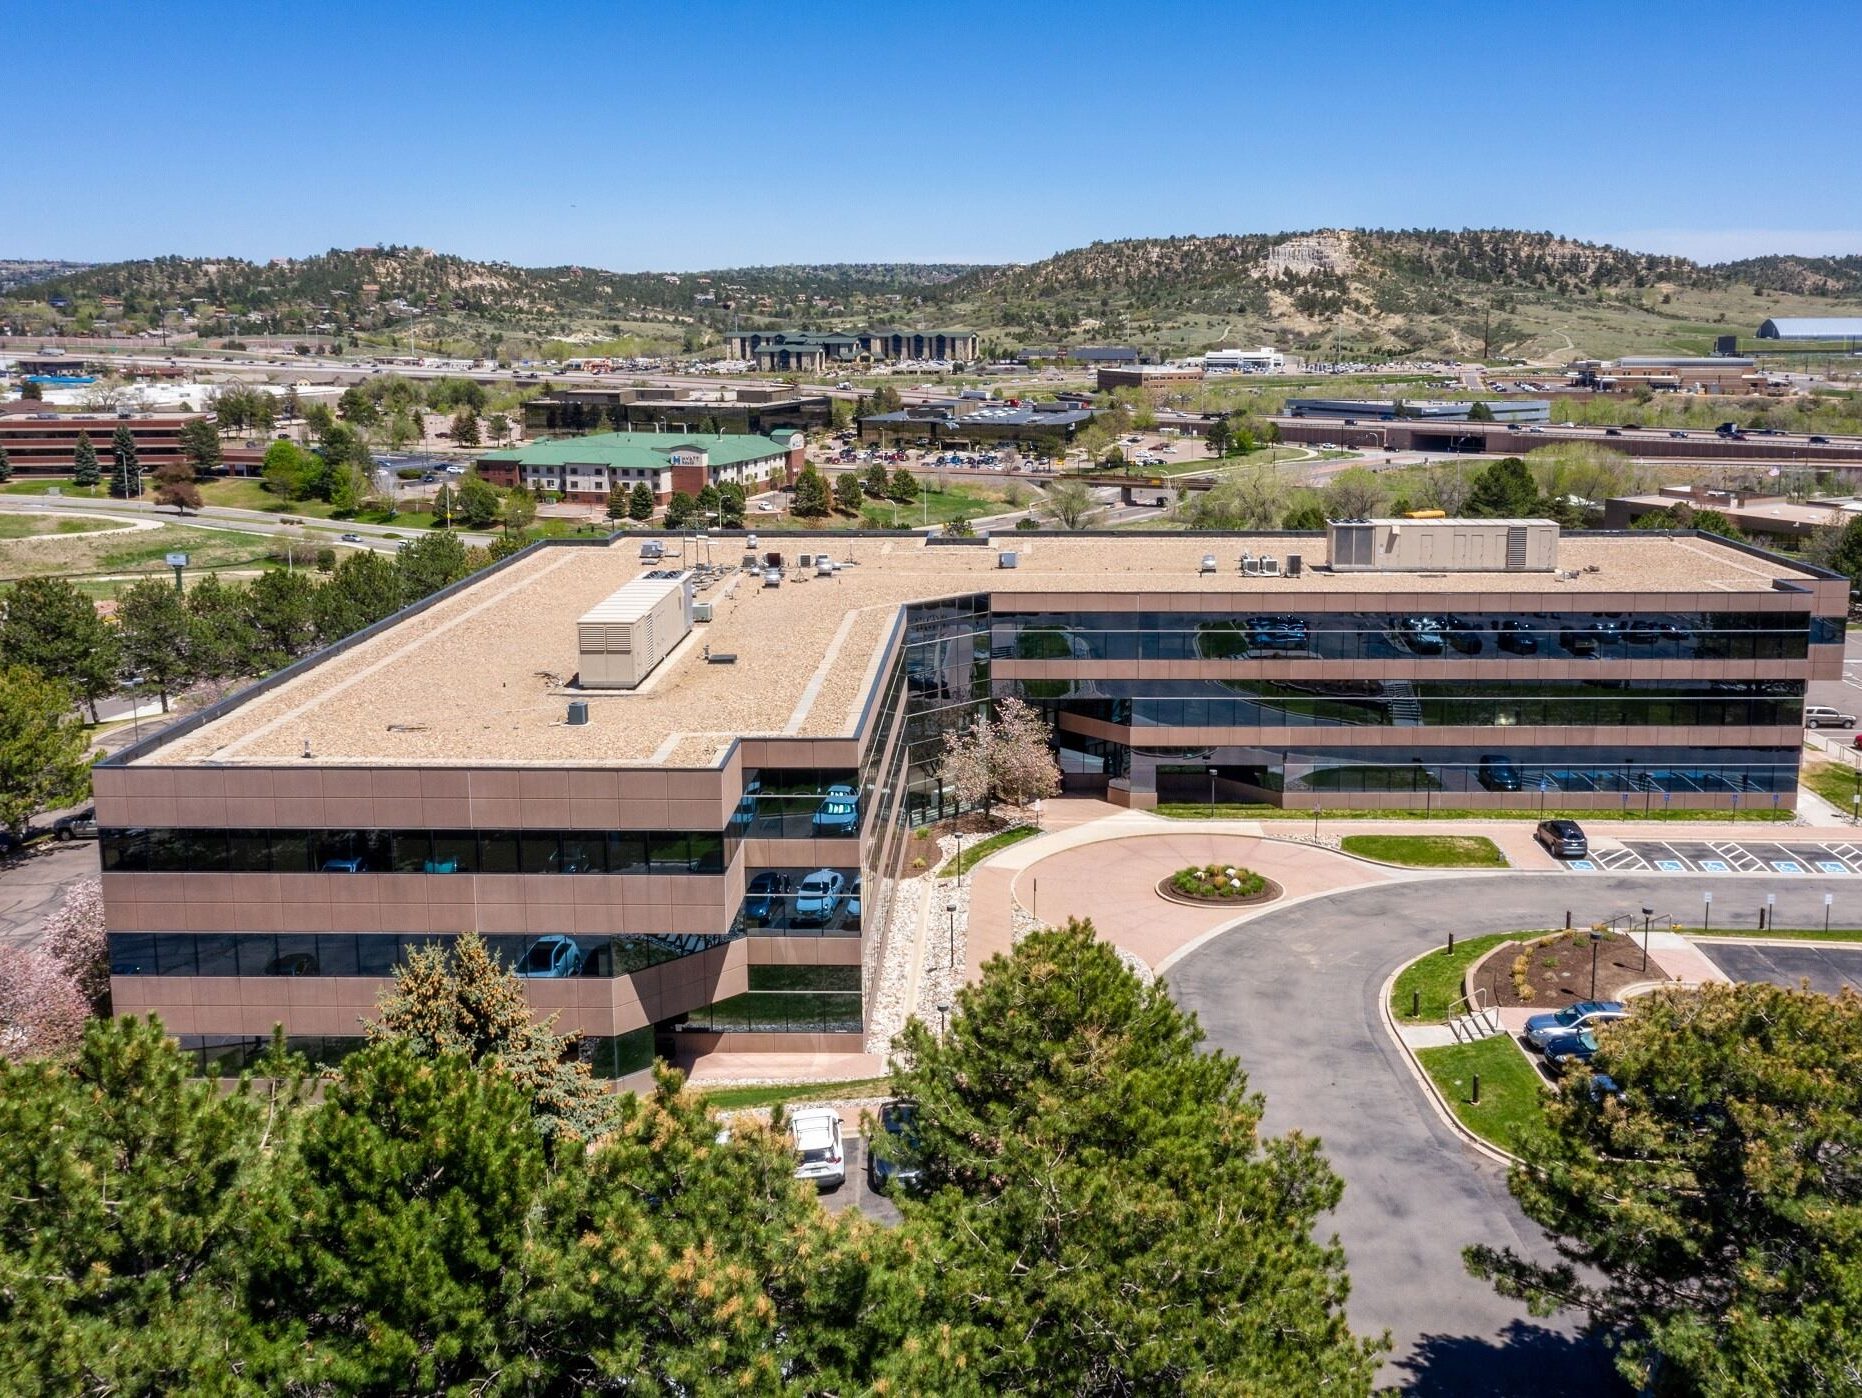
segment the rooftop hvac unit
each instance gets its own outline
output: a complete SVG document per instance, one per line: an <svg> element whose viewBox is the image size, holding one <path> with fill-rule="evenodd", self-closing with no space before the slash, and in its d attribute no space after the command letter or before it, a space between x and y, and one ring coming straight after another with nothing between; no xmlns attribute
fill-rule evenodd
<svg viewBox="0 0 1862 1398"><path fill-rule="evenodd" d="M817 555L815 562L817 576L832 576L836 571L836 563L825 555Z"/></svg>
<svg viewBox="0 0 1862 1398"><path fill-rule="evenodd" d="M1200 572L1204 574L1214 574L1217 570L1217 560L1215 554L1204 554L1201 559Z"/></svg>
<svg viewBox="0 0 1862 1398"><path fill-rule="evenodd" d="M568 705L566 723L571 726L582 726L588 724L588 706L587 701L570 701Z"/></svg>
<svg viewBox="0 0 1862 1398"><path fill-rule="evenodd" d="M693 621L701 623L709 623L713 620L714 610L714 604L710 601L694 601L693 606Z"/></svg>
<svg viewBox="0 0 1862 1398"><path fill-rule="evenodd" d="M1286 557L1285 564L1285 570L1286 576L1296 578L1301 576L1303 563L1302 556L1297 554L1291 554Z"/></svg>
<svg viewBox="0 0 1862 1398"><path fill-rule="evenodd" d="M1263 556L1260 560L1260 572L1266 576L1279 576L1281 571L1279 559L1271 556Z"/></svg>
<svg viewBox="0 0 1862 1398"><path fill-rule="evenodd" d="M1002 569L1014 569L1018 567L1019 559L1018 551L1003 551L998 554L998 567Z"/></svg>
<svg viewBox="0 0 1862 1398"><path fill-rule="evenodd" d="M590 689L631 689L640 684L661 660L689 633L692 617L687 578L675 572L669 576L642 577L624 586L577 620L581 683Z"/></svg>

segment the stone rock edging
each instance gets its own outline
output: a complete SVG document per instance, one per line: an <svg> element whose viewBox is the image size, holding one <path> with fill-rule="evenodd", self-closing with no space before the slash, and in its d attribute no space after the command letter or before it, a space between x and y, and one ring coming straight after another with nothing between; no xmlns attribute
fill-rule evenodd
<svg viewBox="0 0 1862 1398"><path fill-rule="evenodd" d="M1202 908L1244 908L1260 906L1277 900L1284 895L1284 889L1274 880L1263 875L1265 887L1259 892L1245 897L1229 898L1201 898L1184 895L1172 886L1173 874L1159 881L1155 888L1156 893L1166 901L1183 906Z"/></svg>

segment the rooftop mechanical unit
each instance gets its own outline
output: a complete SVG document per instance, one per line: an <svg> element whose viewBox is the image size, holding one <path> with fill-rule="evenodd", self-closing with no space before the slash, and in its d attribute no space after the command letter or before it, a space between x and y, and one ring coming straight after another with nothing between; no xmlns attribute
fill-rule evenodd
<svg viewBox="0 0 1862 1398"><path fill-rule="evenodd" d="M1328 524L1328 559L1333 572L1553 572L1557 566L1559 527L1556 522L1542 519L1402 519L1337 520Z"/></svg>
<svg viewBox="0 0 1862 1398"><path fill-rule="evenodd" d="M693 622L692 584L689 574L666 570L659 571L626 584L580 618L577 623L580 685L590 689L633 689L643 682L662 659L691 631Z"/></svg>

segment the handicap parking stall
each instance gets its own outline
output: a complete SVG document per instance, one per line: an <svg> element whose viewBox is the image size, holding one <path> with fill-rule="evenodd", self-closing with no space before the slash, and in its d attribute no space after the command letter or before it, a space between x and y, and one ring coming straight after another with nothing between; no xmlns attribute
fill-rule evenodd
<svg viewBox="0 0 1862 1398"><path fill-rule="evenodd" d="M1606 842L1593 836L1589 856L1564 862L1565 869L1578 874L1619 873L1812 876L1862 875L1862 843L1845 840L1738 838L1678 838L1671 840L1637 839Z"/></svg>

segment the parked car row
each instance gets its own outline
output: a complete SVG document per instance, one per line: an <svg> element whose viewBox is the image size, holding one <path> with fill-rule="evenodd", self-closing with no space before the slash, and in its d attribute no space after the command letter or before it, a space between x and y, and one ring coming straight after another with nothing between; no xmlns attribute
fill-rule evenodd
<svg viewBox="0 0 1862 1398"><path fill-rule="evenodd" d="M822 1191L836 1190L846 1181L845 1150L839 1112L830 1107L801 1107L788 1112L788 1130L795 1159L794 1178L812 1182ZM866 1169L869 1186L878 1194L897 1186L915 1188L922 1176L915 1159L918 1148L916 1104L895 1099L882 1105L876 1120L877 1131L868 1143ZM728 1140L728 1128L720 1134L720 1141Z"/></svg>

